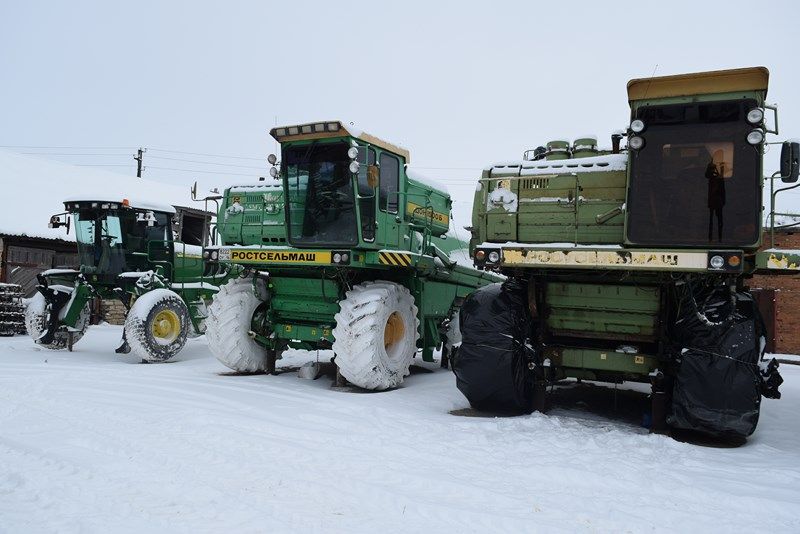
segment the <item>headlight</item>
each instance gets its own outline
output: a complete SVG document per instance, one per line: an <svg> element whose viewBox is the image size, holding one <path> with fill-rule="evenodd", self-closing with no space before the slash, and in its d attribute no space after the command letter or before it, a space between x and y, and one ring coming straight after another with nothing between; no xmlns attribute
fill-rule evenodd
<svg viewBox="0 0 800 534"><path fill-rule="evenodd" d="M764 132L760 129L755 129L748 133L747 138L747 142L752 145L757 145L761 144L764 140Z"/></svg>
<svg viewBox="0 0 800 534"><path fill-rule="evenodd" d="M349 260L349 256L347 253L343 253L341 256L341 260L344 262L346 262Z"/></svg>
<svg viewBox="0 0 800 534"><path fill-rule="evenodd" d="M719 255L714 255L710 260L710 266L715 269L721 269L724 265L724 261L723 257Z"/></svg>
<svg viewBox="0 0 800 534"><path fill-rule="evenodd" d="M206 251L203 251L203 257L204 259L208 259L210 255L210 254L208 250L204 250Z"/></svg>
<svg viewBox="0 0 800 534"><path fill-rule="evenodd" d="M272 165L275 165L277 162L277 158L275 154L269 154L267 160L268 158L268 162Z"/></svg>
<svg viewBox="0 0 800 534"><path fill-rule="evenodd" d="M754 108L747 113L746 120L751 124L755 125L759 124L763 121L764 117L764 110L760 108Z"/></svg>
<svg viewBox="0 0 800 534"><path fill-rule="evenodd" d="M333 256L333 262L336 263L340 263L342 259L342 257L340 253L335 253Z"/></svg>
<svg viewBox="0 0 800 534"><path fill-rule="evenodd" d="M630 125L630 129L635 133L640 133L645 130L645 124L642 120L639 119L633 120Z"/></svg>
<svg viewBox="0 0 800 534"><path fill-rule="evenodd" d="M483 261L485 257L486 253L482 250L478 250L475 254L475 259L479 261Z"/></svg>
<svg viewBox="0 0 800 534"><path fill-rule="evenodd" d="M211 251L211 259L213 260L217 260L218 256L218 251L214 250L215 251Z"/></svg>
<svg viewBox="0 0 800 534"><path fill-rule="evenodd" d="M349 158L353 160L355 160L358 156L358 148L356 147L350 147L347 153Z"/></svg>
<svg viewBox="0 0 800 534"><path fill-rule="evenodd" d="M350 172L354 173L358 173L360 168L360 164L356 161L355 160L350 162L349 168Z"/></svg>
<svg viewBox="0 0 800 534"><path fill-rule="evenodd" d="M496 251L493 251L488 254L488 261L492 263L496 263L499 262L500 258L500 254Z"/></svg>
<svg viewBox="0 0 800 534"><path fill-rule="evenodd" d="M275 167L271 167L269 171L270 176L274 178L277 178L279 174L278 169Z"/></svg>
<svg viewBox="0 0 800 534"><path fill-rule="evenodd" d="M645 144L644 138L637 136L629 137L628 144L629 147L635 150L640 150Z"/></svg>

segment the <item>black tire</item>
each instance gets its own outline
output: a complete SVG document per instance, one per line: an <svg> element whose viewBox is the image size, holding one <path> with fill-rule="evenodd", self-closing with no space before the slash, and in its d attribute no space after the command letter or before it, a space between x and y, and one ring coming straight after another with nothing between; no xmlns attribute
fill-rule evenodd
<svg viewBox="0 0 800 534"><path fill-rule="evenodd" d="M188 308L180 296L171 290L161 288L151 291L136 299L127 316L124 328L126 338L133 354L145 361L155 363L168 361L180 351L185 344L191 324Z"/></svg>
<svg viewBox="0 0 800 534"><path fill-rule="evenodd" d="M25 314L25 324L27 332L39 346L52 350L63 350L69 346L69 334L72 333L72 343L73 347L83 336L89 326L90 313L89 304L85 306L81 312L75 328L71 329L63 324L58 328L51 343L45 344L38 340L46 330L50 314L50 306L42 294L37 292L31 299L27 306Z"/></svg>

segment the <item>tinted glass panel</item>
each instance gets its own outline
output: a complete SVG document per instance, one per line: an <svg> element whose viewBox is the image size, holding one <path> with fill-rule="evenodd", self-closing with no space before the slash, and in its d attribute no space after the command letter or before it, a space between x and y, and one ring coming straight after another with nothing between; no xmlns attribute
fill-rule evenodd
<svg viewBox="0 0 800 534"><path fill-rule="evenodd" d="M372 241L375 237L375 223L376 207L375 189L369 184L369 165L375 165L376 157L376 153L374 149L363 147L358 148L359 154L356 160L361 164L358 175L359 205L362 236L365 241Z"/></svg>
<svg viewBox="0 0 800 534"><path fill-rule="evenodd" d="M755 243L758 239L761 198L758 151L746 142L746 135L752 127L744 120L747 110L755 106L755 101L686 104L643 108L638 115L646 124L646 130L641 135L646 141L643 149L632 153L630 188L628 202L628 238L636 244L673 246L678 245L701 246L740 246Z"/></svg>
<svg viewBox="0 0 800 534"><path fill-rule="evenodd" d="M357 241L356 222L352 174L349 170L350 159L347 155L348 146L344 143L322 144L314 143L310 145L285 148L283 160L286 170L287 190L289 201L289 238L292 243L298 245L354 245Z"/></svg>
<svg viewBox="0 0 800 534"><path fill-rule="evenodd" d="M398 209L399 171L399 161L396 157L383 153L380 157L380 205L382 210L396 213Z"/></svg>

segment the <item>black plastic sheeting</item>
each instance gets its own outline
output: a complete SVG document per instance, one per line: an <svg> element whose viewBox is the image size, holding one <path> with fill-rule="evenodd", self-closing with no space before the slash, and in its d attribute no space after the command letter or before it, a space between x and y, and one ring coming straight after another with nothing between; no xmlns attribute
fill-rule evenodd
<svg viewBox="0 0 800 534"><path fill-rule="evenodd" d="M462 342L452 363L452 367L457 379L457 387L468 400L473 408L486 411L528 413L532 411L532 389L531 372L527 366L535 355L528 343L529 324L526 308L526 289L518 280L510 279L508 281L483 287L467 297L460 311L460 326L462 334Z"/></svg>
<svg viewBox="0 0 800 534"><path fill-rule="evenodd" d="M762 394L775 398L780 396L776 388L782 380L777 372L777 361L761 363L764 327L756 305L749 293L743 292L732 295L726 290L693 291L688 287L672 335L675 345L677 367L673 387L671 409L667 422L674 428L698 431L718 437L743 438L753 433L758 421Z"/></svg>

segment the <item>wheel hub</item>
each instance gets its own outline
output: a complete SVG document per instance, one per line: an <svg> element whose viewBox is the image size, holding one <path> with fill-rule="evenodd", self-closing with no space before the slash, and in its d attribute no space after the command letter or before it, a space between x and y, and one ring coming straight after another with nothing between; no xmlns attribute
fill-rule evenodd
<svg viewBox="0 0 800 534"><path fill-rule="evenodd" d="M384 335L384 345L386 349L403 338L405 328L402 317L397 312L393 312L388 318L385 326Z"/></svg>
<svg viewBox="0 0 800 534"><path fill-rule="evenodd" d="M169 310L163 310L157 313L152 323L151 330L153 337L162 340L171 341L177 338L180 331L180 320L176 312Z"/></svg>

